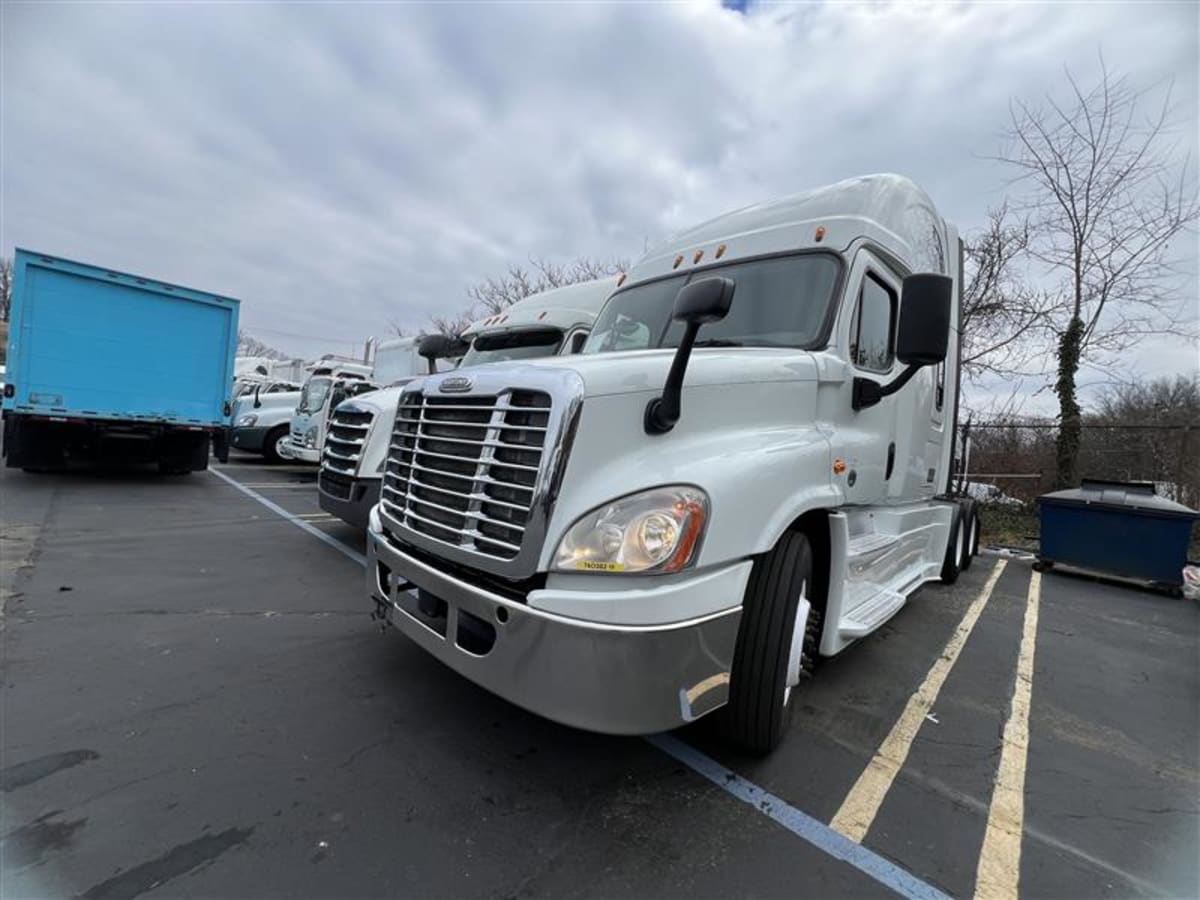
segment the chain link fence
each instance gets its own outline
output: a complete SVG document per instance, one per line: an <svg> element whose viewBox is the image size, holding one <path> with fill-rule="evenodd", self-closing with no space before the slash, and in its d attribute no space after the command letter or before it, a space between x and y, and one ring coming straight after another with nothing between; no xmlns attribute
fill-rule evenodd
<svg viewBox="0 0 1200 900"><path fill-rule="evenodd" d="M988 544L1030 550L1038 549L1039 525L1036 497L1055 489L1055 447L1058 428L1055 422L1002 421L971 423L960 426L958 476L962 482L962 490L980 502L983 518L982 540ZM1083 423L1078 470L1083 478L1154 483L1158 495L1195 509L1200 507L1200 426L1145 423L1087 422ZM1189 559L1200 559L1200 529L1193 530Z"/></svg>

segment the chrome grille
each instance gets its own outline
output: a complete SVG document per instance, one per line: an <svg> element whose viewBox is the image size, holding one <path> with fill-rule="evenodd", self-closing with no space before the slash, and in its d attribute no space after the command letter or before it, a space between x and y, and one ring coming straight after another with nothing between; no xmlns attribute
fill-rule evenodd
<svg viewBox="0 0 1200 900"><path fill-rule="evenodd" d="M384 511L403 526L435 540L501 560L513 560L520 552L532 514L550 425L551 397L544 391L512 389L482 396L426 396L416 391L405 392L400 399L380 498Z"/></svg>
<svg viewBox="0 0 1200 900"><path fill-rule="evenodd" d="M325 438L325 444L323 452L323 467L336 472L351 475L355 473L374 416L373 412L356 409L343 409L339 407L333 412Z"/></svg>

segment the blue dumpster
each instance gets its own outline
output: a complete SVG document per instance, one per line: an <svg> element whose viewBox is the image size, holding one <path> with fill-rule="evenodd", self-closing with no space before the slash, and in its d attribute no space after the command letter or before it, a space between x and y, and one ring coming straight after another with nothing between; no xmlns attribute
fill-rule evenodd
<svg viewBox="0 0 1200 900"><path fill-rule="evenodd" d="M1153 483L1094 480L1085 479L1079 488L1054 492L1038 498L1040 514L1040 562L1042 567L1060 563L1125 577L1152 581L1165 586L1179 587L1182 583L1182 571L1187 559L1191 530L1200 513L1156 495Z"/></svg>

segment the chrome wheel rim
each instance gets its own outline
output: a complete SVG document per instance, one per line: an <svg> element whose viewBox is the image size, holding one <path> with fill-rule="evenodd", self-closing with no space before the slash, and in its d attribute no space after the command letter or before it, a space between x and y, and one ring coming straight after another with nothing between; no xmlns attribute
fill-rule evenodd
<svg viewBox="0 0 1200 900"><path fill-rule="evenodd" d="M790 644L787 669L785 675L785 687L782 705L787 706L790 700L792 690L799 682L802 669L802 658L808 621L811 614L811 605L807 597L807 578L802 581L797 602L797 610Z"/></svg>

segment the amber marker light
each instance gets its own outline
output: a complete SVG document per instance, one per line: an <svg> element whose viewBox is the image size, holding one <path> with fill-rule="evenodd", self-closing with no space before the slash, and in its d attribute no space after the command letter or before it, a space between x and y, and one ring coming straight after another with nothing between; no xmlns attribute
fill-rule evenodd
<svg viewBox="0 0 1200 900"><path fill-rule="evenodd" d="M817 242L821 242L826 234L826 230L824 226L817 226L815 233L815 239Z"/></svg>
<svg viewBox="0 0 1200 900"><path fill-rule="evenodd" d="M715 259L720 259L724 254L726 250L726 245L722 244L717 247L714 256Z"/></svg>
<svg viewBox="0 0 1200 900"><path fill-rule="evenodd" d="M836 459L833 464L833 471L835 475L841 475L845 472L847 467L845 462L840 459Z"/></svg>

